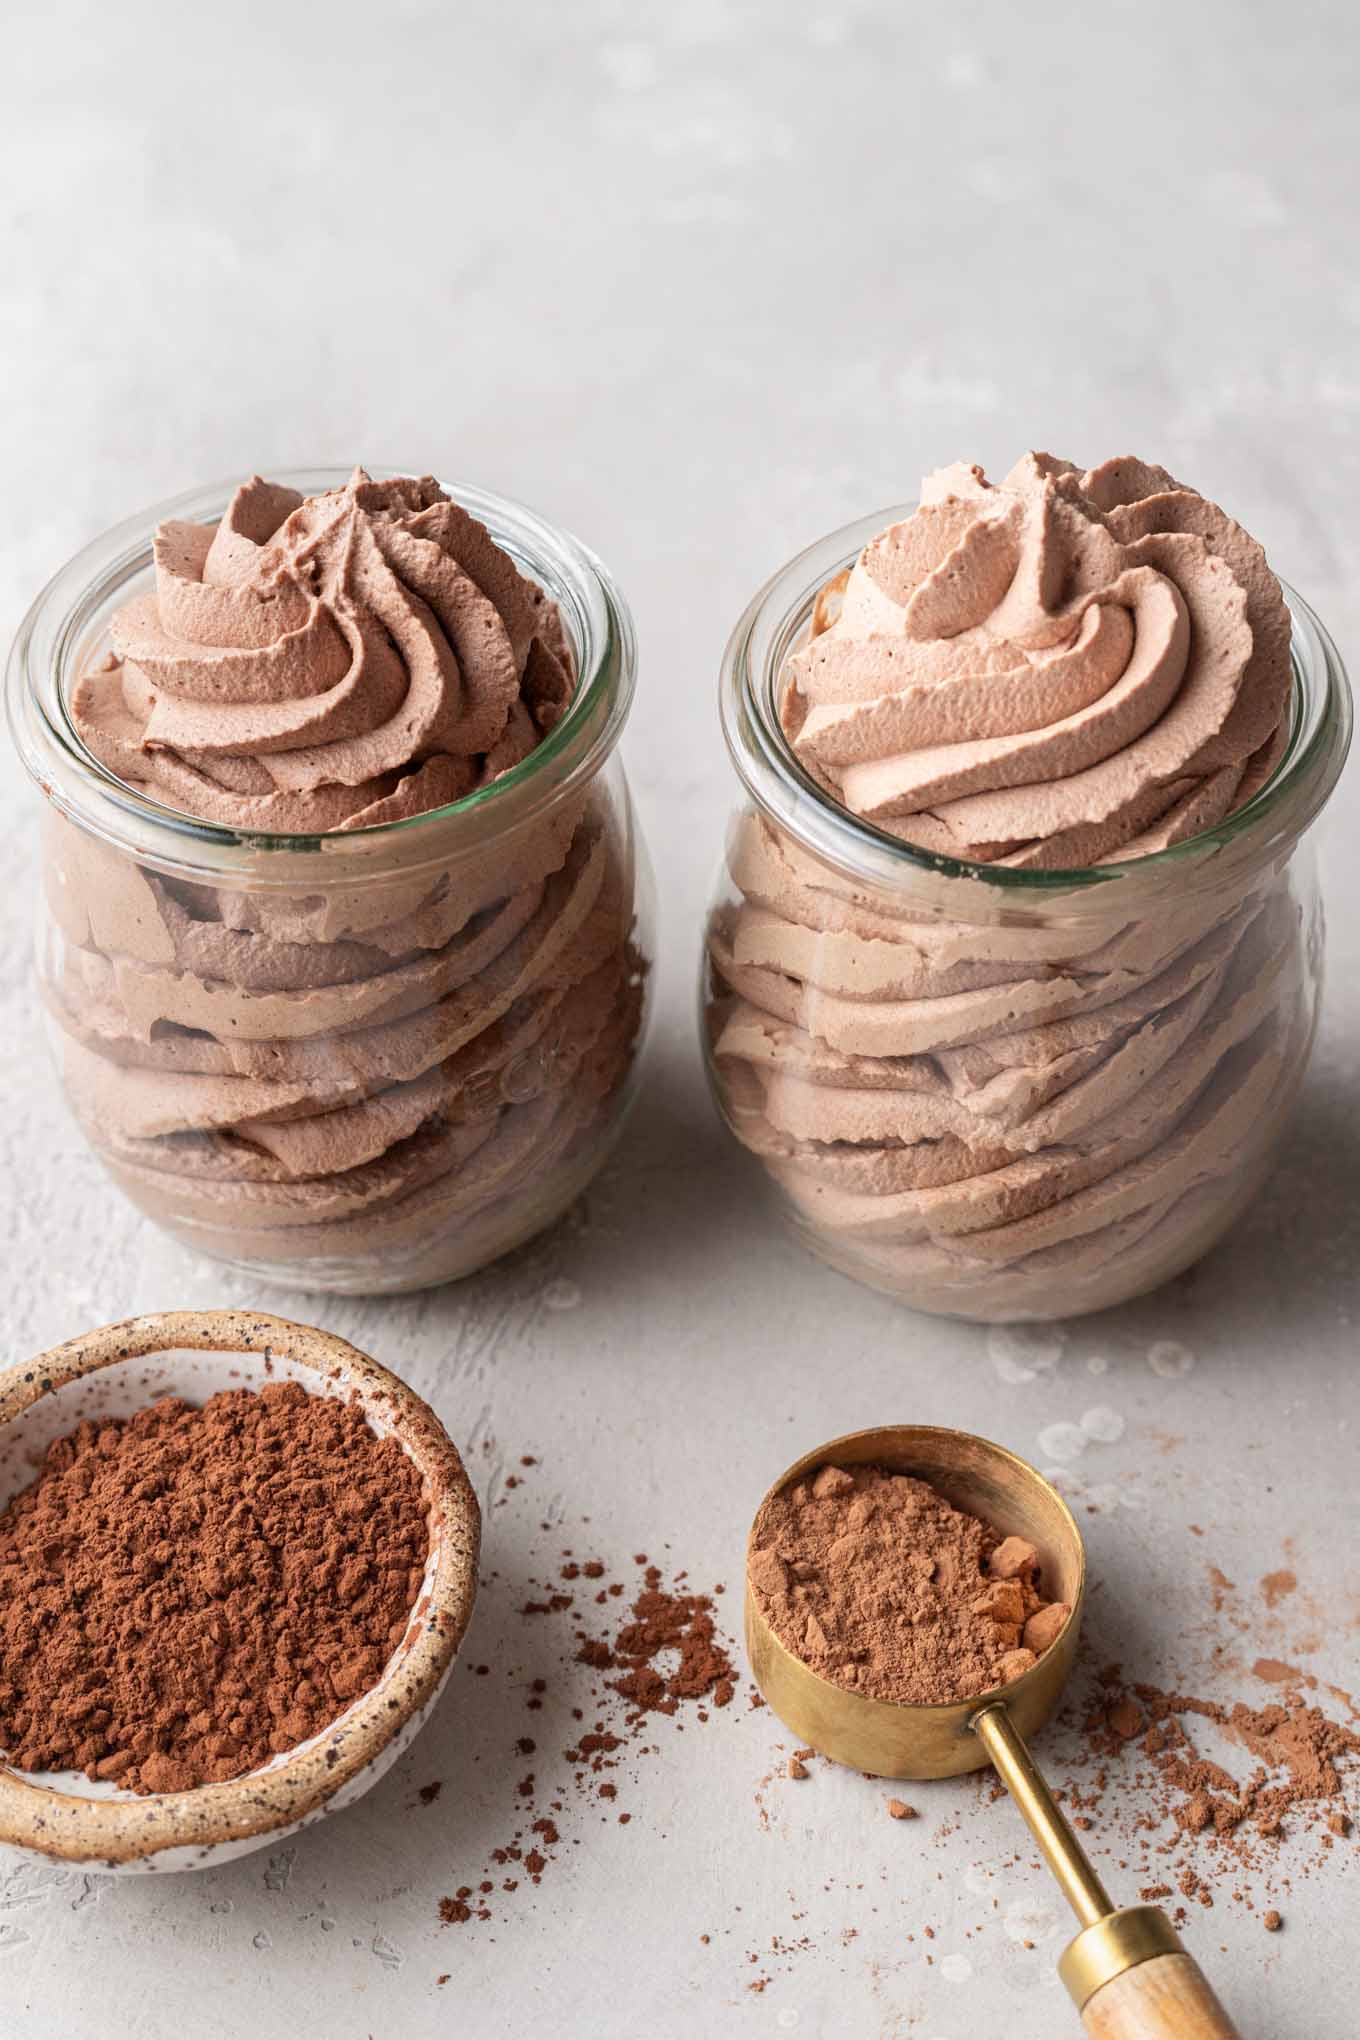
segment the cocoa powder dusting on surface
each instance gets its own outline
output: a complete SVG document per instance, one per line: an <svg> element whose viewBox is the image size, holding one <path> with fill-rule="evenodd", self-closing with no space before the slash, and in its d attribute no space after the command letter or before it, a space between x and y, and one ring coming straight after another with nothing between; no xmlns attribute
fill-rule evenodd
<svg viewBox="0 0 1360 2040"><path fill-rule="evenodd" d="M1059 1718L1072 1742L1061 1796L1076 1824L1094 1829L1102 1850L1150 1878L1141 1895L1179 1896L1206 1909L1225 1899L1254 1912L1264 1898L1292 1891L1294 1881L1340 1862L1338 1851L1352 1836L1345 1795L1360 1772L1360 1711L1346 1693L1286 1659L1266 1654L1251 1660L1249 1675L1221 1639L1213 1648L1209 1666L1175 1684L1156 1685L1113 1662L1088 1675ZM1219 1568L1209 1568L1207 1597L1215 1619L1211 1634L1261 1639L1260 1599L1273 1606L1270 1594L1239 1591ZM1302 1593L1292 1572L1288 1591L1274 1602ZM1234 1677L1249 1678L1248 1691L1233 1690ZM1286 1838L1294 1845L1286 1859L1279 1848Z"/></svg>
<svg viewBox="0 0 1360 2040"><path fill-rule="evenodd" d="M125 1419L88 1420L49 1447L38 1478L0 1513L0 1748L23 1770L75 1769L141 1793L176 1791L249 1772L322 1730L375 1682L406 1630L429 1550L428 1506L420 1473L396 1439L378 1439L357 1406L307 1393L295 1382L216 1394L201 1409L169 1396Z"/></svg>
<svg viewBox="0 0 1360 2040"><path fill-rule="evenodd" d="M737 1676L728 1645L718 1631L715 1595L694 1590L683 1569L671 1578L643 1552L632 1557L633 1581L610 1577L619 1569L600 1556L571 1548L552 1551L516 1606L528 1655L552 1673L525 1678L522 1666L505 1666L512 1700L524 1707L534 1733L513 1737L507 1746L518 1760L532 1754L534 1769L517 1773L507 1753L508 1796L515 1808L476 1885L464 1885L438 1903L442 1923L494 1922L522 1883L535 1888L593 1821L628 1830L633 1814L618 1798L638 1766L662 1755L656 1737L665 1723L677 1732L709 1721L733 1699ZM519 1462L533 1469L537 1457Z"/></svg>
<svg viewBox="0 0 1360 2040"><path fill-rule="evenodd" d="M924 1481L880 1467L826 1468L767 1499L752 1531L747 1573L758 1604L778 1638L825 1680L872 1698L910 1704L937 1704L970 1697L1023 1674L1055 1640L1070 1612L1065 1604L1046 1601L1039 1589L1039 1560L1033 1546L956 1509Z"/></svg>

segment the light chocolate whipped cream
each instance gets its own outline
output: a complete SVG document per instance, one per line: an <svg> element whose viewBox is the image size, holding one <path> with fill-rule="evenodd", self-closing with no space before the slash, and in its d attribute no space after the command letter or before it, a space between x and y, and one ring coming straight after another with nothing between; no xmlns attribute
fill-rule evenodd
<svg viewBox="0 0 1360 2040"><path fill-rule="evenodd" d="M959 879L956 920L833 871L764 817L744 816L728 854L734 901L714 915L709 944L715 991L710 1017L717 1088L731 1126L766 1162L829 1259L930 1306L987 1316L1096 1307L1140 1286L1215 1231L1233 1182L1245 1176L1307 1050L1297 908L1274 873L1243 894L1188 888L1143 919L1125 910L1118 885L1073 907L1006 915L983 876ZM786 731L806 768L846 809L919 846L976 861L1042 869L1141 856L1207 828L1261 788L1284 748L1290 685L1288 612L1258 545L1220 511L1158 469L1124 459L1088 472L1030 454L997 489L963 465L930 478L917 514L879 535L818 601L811 637L787 660L781 702Z"/></svg>
<svg viewBox="0 0 1360 2040"><path fill-rule="evenodd" d="M490 845L487 857L304 894L170 879L56 819L49 824L48 893L66 948L51 992L70 1096L106 1163L141 1206L216 1252L263 1261L383 1260L440 1276L514 1222L516 1211L583 1158L630 1066L642 1006L630 853L606 802L579 791ZM81 741L120 780L209 823L270 834L349 832L443 808L522 762L570 705L575 666L557 608L478 523L428 478L375 483L358 469L345 487L307 499L256 477L241 487L217 527L170 522L155 535L155 591L123 606L111 625L112 654L75 684L70 711Z"/></svg>
<svg viewBox="0 0 1360 2040"><path fill-rule="evenodd" d="M928 851L1020 867L1070 868L1155 852L1209 827L1253 795L1271 774L1286 742L1290 678L1288 610L1259 545L1220 509L1158 468L1124 457L1084 473L1045 454L1029 453L997 487L962 463L927 477L918 511L866 545L839 594L839 614L790 659L782 718L800 760L851 812Z"/></svg>
<svg viewBox="0 0 1360 2040"><path fill-rule="evenodd" d="M217 527L170 520L155 533L155 590L121 607L111 625L112 656L77 683L70 708L81 741L120 779L195 817L245 831L305 833L360 828L413 816L462 797L524 759L568 704L573 664L557 610L480 525L429 478L373 482L358 468L345 487L309 498L256 477L239 489Z"/></svg>

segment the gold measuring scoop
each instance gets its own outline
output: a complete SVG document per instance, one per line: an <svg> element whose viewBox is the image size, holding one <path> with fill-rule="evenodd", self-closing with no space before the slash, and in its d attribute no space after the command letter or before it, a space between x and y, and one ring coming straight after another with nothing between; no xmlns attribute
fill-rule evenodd
<svg viewBox="0 0 1360 2040"><path fill-rule="evenodd" d="M867 1698L824 1680L787 1649L771 1630L748 1583L745 1598L746 1640L754 1677L766 1702L801 1742L853 1770L894 1779L939 1779L994 1765L1060 1885L1082 1928L1059 1957L1059 1973L1094 2040L1239 2040L1236 2029L1162 1909L1148 1904L1116 1909L1031 1757L1024 1740L1047 1723L1074 1661L1084 1601L1085 1554L1078 1526L1060 1495L1035 1469L1004 1447L964 1432L932 1426L896 1426L851 1433L807 1453L776 1481L765 1500L826 1464L879 1466L920 1477L961 1510L1032 1542L1040 1557L1045 1593L1070 1605L1071 1616L1050 1648L1018 1679L974 1699L942 1705L905 1705Z"/></svg>

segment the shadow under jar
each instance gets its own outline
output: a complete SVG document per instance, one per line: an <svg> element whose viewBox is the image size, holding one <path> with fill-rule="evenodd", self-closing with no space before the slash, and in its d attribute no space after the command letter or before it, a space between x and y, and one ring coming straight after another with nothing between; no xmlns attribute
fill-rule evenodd
<svg viewBox="0 0 1360 2040"><path fill-rule="evenodd" d="M40 988L65 1094L96 1155L138 1208L186 1244L257 1276L315 1290L363 1294L417 1289L469 1274L555 1221L602 1166L631 1100L643 1031L652 940L650 879L616 745L631 703L637 665L631 618L606 569L581 545L516 504L464 487L449 493L557 608L576 674L570 704L522 760L460 800L399 820L323 834L259 834L219 826L171 809L107 771L79 740L70 692L107 646L111 615L152 583L152 533L168 519L216 523L232 493L220 487L168 502L112 532L74 559L38 598L16 641L7 684L10 724L27 767L45 796L37 957ZM343 472L317 469L278 478L306 497L346 486Z"/></svg>
<svg viewBox="0 0 1360 2040"><path fill-rule="evenodd" d="M1308 830L1335 786L1350 739L1350 697L1338 654L1316 616L1291 590L1293 692L1287 745L1271 777L1254 798L1214 828L1157 853L1075 870L1017 869L927 853L849 813L801 768L778 713L787 658L811 637L818 598L904 508L852 524L802 553L759 593L731 636L722 672L720 713L742 788L707 929L703 987L704 1048L715 1098L730 1130L762 1163L799 1238L836 1269L928 1312L988 1321L1048 1319L1095 1311L1150 1290L1189 1266L1218 1240L1260 1187L1298 1094L1316 1026L1324 929Z"/></svg>

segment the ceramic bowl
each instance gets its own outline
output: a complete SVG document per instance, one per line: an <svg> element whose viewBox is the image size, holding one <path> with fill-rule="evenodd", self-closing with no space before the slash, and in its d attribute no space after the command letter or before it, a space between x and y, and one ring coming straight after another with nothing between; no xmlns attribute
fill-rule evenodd
<svg viewBox="0 0 1360 2040"><path fill-rule="evenodd" d="M476 1593L480 1508L458 1454L433 1411L398 1378L339 1337L265 1314L220 1310L159 1313L105 1327L0 1373L0 1508L32 1480L47 1446L89 1416L126 1416L169 1393L199 1404L219 1390L292 1380L311 1393L357 1400L376 1434L396 1437L422 1473L430 1501L431 1546L422 1586L405 1635L377 1682L324 1730L252 1773L180 1792L143 1796L73 1773L25 1773L0 1762L0 1841L31 1854L101 1872L174 1871L216 1866L278 1839L359 1799L408 1747L440 1695L467 1627Z"/></svg>

